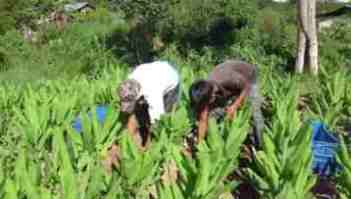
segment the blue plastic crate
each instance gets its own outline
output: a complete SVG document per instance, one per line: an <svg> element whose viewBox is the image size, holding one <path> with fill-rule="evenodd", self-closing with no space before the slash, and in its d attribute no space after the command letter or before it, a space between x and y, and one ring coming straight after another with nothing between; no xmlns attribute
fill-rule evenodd
<svg viewBox="0 0 351 199"><path fill-rule="evenodd" d="M99 123L100 124L102 125L104 122L106 118L108 110L109 110L109 106L105 105L100 105L95 108L96 113L96 116ZM82 122L80 117L78 116L74 121L72 125L72 126L79 134L82 130ZM88 117L91 119L93 117L92 112L88 112Z"/></svg>
<svg viewBox="0 0 351 199"><path fill-rule="evenodd" d="M313 172L318 174L321 176L330 176L334 174L341 169L341 166L337 163L336 158L336 153L339 146L339 140L329 132L325 124L319 121L316 121L312 123L313 134L312 137L312 144L313 162L312 164Z"/></svg>

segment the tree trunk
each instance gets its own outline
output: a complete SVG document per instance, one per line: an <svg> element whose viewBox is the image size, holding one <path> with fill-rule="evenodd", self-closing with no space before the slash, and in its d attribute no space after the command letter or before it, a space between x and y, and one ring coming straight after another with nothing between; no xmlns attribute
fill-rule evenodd
<svg viewBox="0 0 351 199"><path fill-rule="evenodd" d="M295 71L298 73L303 73L304 67L305 61L304 63L305 58L306 44L306 38L304 32L301 30L299 30L298 33L298 42L297 57L295 67Z"/></svg>
<svg viewBox="0 0 351 199"><path fill-rule="evenodd" d="M309 4L308 12L309 16L309 29L308 33L309 45L309 53L308 51L309 57L309 61L310 71L313 73L311 74L317 75L318 73L319 68L318 63L318 38L317 34L318 34L317 30L316 11L316 0L308 0Z"/></svg>
<svg viewBox="0 0 351 199"><path fill-rule="evenodd" d="M298 41L297 56L295 66L295 71L298 73L303 73L304 70L306 49L306 36L307 20L306 22L307 16L307 1L300 0L298 1L297 2L297 12L298 16L297 16L298 36Z"/></svg>
<svg viewBox="0 0 351 199"><path fill-rule="evenodd" d="M298 26L298 45L296 61L295 66L295 71L298 73L303 73L305 65L309 65L310 70L314 75L318 74L318 41L317 32L316 9L316 0L298 0L297 4L298 18L297 16Z"/></svg>

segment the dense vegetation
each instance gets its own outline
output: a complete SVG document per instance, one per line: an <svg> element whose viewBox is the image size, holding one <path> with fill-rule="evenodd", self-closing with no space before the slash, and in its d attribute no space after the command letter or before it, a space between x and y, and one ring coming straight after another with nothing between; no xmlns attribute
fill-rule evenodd
<svg viewBox="0 0 351 199"><path fill-rule="evenodd" d="M347 24L337 24L320 32L320 61L322 72L316 77L305 75L297 76L290 72L294 63L296 40L295 9L293 4L273 4L269 1L183 0L157 1L139 0L90 1L98 7L88 14L72 13L73 20L61 31L52 23L38 25L36 21L67 1L35 0L0 0L0 116L0 198L223 198L231 194L238 196L243 184L250 184L262 198L313 198L312 189L318 179L311 171L311 157L309 120L321 119L340 135L350 132L351 104L350 68L351 60L351 26ZM235 122L211 122L209 135L205 143L199 145L195 160L182 154L184 138L191 132L193 120L188 103L187 89L195 79L205 76L212 67L227 58L240 58L260 66L260 84L265 100L264 112L266 120L263 149L256 152L255 157L242 165L245 148L244 142L250 130L250 109L246 105L240 112ZM182 76L182 97L179 108L173 113L167 115L154 128L154 137L150 149L146 152L141 152L130 142L118 112L118 99L114 90L133 65L156 59L166 59L178 66ZM85 113L98 104L110 104L116 107L115 114L110 114L104 126L85 121L82 135L77 133L70 127L74 117L81 113ZM350 141L346 139L337 159L345 168L334 179L343 198L351 198L351 158L347 145ZM121 148L121 162L111 175L107 173L102 162L112 142L117 142ZM26 40L21 32L23 24L35 30L36 40ZM322 5L320 9L331 9Z"/></svg>

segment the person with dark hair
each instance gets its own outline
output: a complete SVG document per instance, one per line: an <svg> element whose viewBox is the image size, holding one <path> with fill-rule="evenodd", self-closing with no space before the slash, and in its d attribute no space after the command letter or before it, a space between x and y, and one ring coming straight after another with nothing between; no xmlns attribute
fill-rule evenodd
<svg viewBox="0 0 351 199"><path fill-rule="evenodd" d="M258 76L257 68L253 65L242 61L234 60L229 60L216 66L206 80L198 80L191 85L189 92L191 106L196 114L197 124L197 141L198 143L205 138L208 126L208 118L212 115L222 116L226 114L230 119L234 119L236 111L243 103L246 97L250 98L252 103L255 135L255 141L257 145L260 145L261 139L261 133L264 123L261 111L261 98L258 87L257 80L257 74Z"/></svg>
<svg viewBox="0 0 351 199"><path fill-rule="evenodd" d="M164 113L171 112L179 100L181 90L180 83L180 79L177 69L165 61L154 61L156 62L147 63L136 66L128 78L121 83L117 89L116 92L119 98L120 111L127 117L127 127L129 132L139 148L144 149L149 144L151 133L150 129L152 124L159 120ZM111 173L113 165L117 167L119 163L120 153L120 148L117 144L113 144L108 150L106 158L103 161L104 166L109 173ZM101 125L105 122L108 112L114 111L111 106L103 105L98 105L95 110L98 121ZM82 133L82 122L80 117L77 117L73 122L72 126L78 133ZM94 112L89 112L89 117L91 120Z"/></svg>
<svg viewBox="0 0 351 199"><path fill-rule="evenodd" d="M141 139L141 145L144 146L149 142L150 134L150 127L155 121L160 119L161 115L171 111L173 106L176 104L179 99L180 91L180 79L177 70L167 62L163 61L156 61L154 62L138 65L129 76L127 80L123 81L117 90L118 95L120 99L120 107L122 112L128 115L128 122L127 127L129 131L134 137L139 135Z"/></svg>

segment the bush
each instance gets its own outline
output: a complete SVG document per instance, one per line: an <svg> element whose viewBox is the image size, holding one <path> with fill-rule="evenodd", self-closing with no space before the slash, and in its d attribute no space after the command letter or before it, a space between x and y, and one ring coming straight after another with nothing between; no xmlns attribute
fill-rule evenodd
<svg viewBox="0 0 351 199"><path fill-rule="evenodd" d="M51 0L0 0L0 34L4 34L6 31L21 27L23 25L34 26L34 19L47 11L49 7L52 7L55 1Z"/></svg>
<svg viewBox="0 0 351 199"><path fill-rule="evenodd" d="M169 34L173 34L178 42L185 48L199 50L204 47L211 46L222 48L229 46L235 42L235 33L244 27L251 25L256 14L256 1L234 1L214 0L216 1L200 0L191 1L189 0L182 0L180 3L175 5L169 10L171 18L170 17L171 22L167 22L167 24L172 26L167 29L174 31Z"/></svg>
<svg viewBox="0 0 351 199"><path fill-rule="evenodd" d="M38 41L33 43L25 40L19 32L15 31L9 31L4 35L0 37L0 43L2 47L0 50L3 54L3 60L2 68L7 71L2 74L2 78L11 79L13 78L18 79L56 78L62 76L70 78L83 73L93 75L103 68L117 62L112 53L100 43L100 38L105 37L107 33L111 31L110 23L99 23L102 21L89 21L85 22L69 24L63 32L58 31L53 25L43 27L37 32Z"/></svg>
<svg viewBox="0 0 351 199"><path fill-rule="evenodd" d="M336 24L332 28L324 30L320 33L320 53L321 61L325 66L338 68L343 67L351 67L351 45L350 47L351 39L351 26L345 22L345 23Z"/></svg>
<svg viewBox="0 0 351 199"><path fill-rule="evenodd" d="M152 58L157 56L161 53L165 46L171 43L179 44L181 53L185 56L188 54L188 50L194 50L200 53L204 48L211 47L219 49L225 49L236 41L235 37L237 31L246 26L252 26L256 13L257 1L245 1L241 0L233 1L217 0L213 1L205 0L192 0L166 1L158 2L145 0L143 1L115 1L118 8L124 12L128 20L129 30L124 36L118 35L129 44L128 48L132 51L134 55L132 59L138 63L152 60Z"/></svg>

